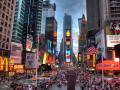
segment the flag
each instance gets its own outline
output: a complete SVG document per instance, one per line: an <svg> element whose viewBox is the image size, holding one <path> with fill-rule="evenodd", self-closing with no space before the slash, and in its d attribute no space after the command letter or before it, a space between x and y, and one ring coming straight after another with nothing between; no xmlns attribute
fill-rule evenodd
<svg viewBox="0 0 120 90"><path fill-rule="evenodd" d="M97 49L93 46L92 46L88 48L87 51L88 54L93 54L97 53Z"/></svg>

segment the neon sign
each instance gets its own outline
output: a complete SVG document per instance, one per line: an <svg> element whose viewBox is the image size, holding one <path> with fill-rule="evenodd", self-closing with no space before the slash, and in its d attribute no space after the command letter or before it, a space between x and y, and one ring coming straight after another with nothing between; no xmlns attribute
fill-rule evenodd
<svg viewBox="0 0 120 90"><path fill-rule="evenodd" d="M8 71L8 68L10 64L14 64L14 60L13 59L5 58L4 56L4 58L0 56L0 71L4 71L2 70Z"/></svg>

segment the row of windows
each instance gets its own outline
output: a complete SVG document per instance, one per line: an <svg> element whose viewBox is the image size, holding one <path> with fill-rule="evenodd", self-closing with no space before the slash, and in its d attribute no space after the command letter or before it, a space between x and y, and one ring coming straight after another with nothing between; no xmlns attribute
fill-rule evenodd
<svg viewBox="0 0 120 90"><path fill-rule="evenodd" d="M2 5L2 3L0 3L0 9L3 9L1 10L6 11L6 9L7 9L5 5ZM13 9L13 5L10 6L10 2L7 6L9 7L7 8L11 8L12 11Z"/></svg>
<svg viewBox="0 0 120 90"><path fill-rule="evenodd" d="M120 13L120 11L111 11L111 13Z"/></svg>
<svg viewBox="0 0 120 90"><path fill-rule="evenodd" d="M5 20L1 20L1 24L0 22L1 26L3 26L7 28L8 26L9 30L11 28L11 24L8 24L10 23L3 21Z"/></svg>
<svg viewBox="0 0 120 90"><path fill-rule="evenodd" d="M0 48L7 49L11 48L10 47L9 44L1 42L0 43Z"/></svg>
<svg viewBox="0 0 120 90"><path fill-rule="evenodd" d="M8 1L9 2L13 4L15 3L15 0L0 0L2 3L3 1L5 5Z"/></svg>
<svg viewBox="0 0 120 90"><path fill-rule="evenodd" d="M111 14L111 17L120 17L120 14Z"/></svg>
<svg viewBox="0 0 120 90"><path fill-rule="evenodd" d="M0 32L6 35L6 33L9 37L10 35L10 31L9 31L6 29L3 30L3 27L0 27Z"/></svg>
<svg viewBox="0 0 120 90"><path fill-rule="evenodd" d="M9 43L10 39L9 37L4 36L0 34L0 41L6 42Z"/></svg>

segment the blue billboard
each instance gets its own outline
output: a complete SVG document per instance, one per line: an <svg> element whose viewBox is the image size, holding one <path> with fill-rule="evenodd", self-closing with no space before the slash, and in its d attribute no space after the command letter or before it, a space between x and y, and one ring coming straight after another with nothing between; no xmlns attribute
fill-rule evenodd
<svg viewBox="0 0 120 90"><path fill-rule="evenodd" d="M52 55L52 41L50 40L47 41L48 47L48 53L51 53Z"/></svg>

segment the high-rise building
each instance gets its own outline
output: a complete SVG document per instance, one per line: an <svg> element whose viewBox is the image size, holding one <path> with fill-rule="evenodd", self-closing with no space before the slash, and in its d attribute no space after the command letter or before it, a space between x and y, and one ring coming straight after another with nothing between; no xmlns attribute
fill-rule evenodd
<svg viewBox="0 0 120 90"><path fill-rule="evenodd" d="M25 0L25 9L24 22L23 37L22 44L23 42L23 48L24 50L28 50L30 51L35 48L37 47L37 42L36 38L38 37L38 33L39 35L41 31L41 24L42 10L42 4L43 0ZM27 44L31 44L29 48L30 49L26 49L26 44L29 45Z"/></svg>
<svg viewBox="0 0 120 90"><path fill-rule="evenodd" d="M15 13L14 17L14 21L12 35L11 49L11 53L10 57L13 59L15 64L21 64L22 60L22 41L23 33L22 35L23 31L24 20L25 8L25 0L17 0L16 3Z"/></svg>
<svg viewBox="0 0 120 90"><path fill-rule="evenodd" d="M49 54L49 58L50 57L54 58L53 57L53 55L57 54L54 52L56 52L57 38L57 22L55 18L56 17L47 17L46 20L46 26L45 33L45 37L46 41L45 39L46 43L46 50ZM49 60L48 59L48 63L51 64L52 62L56 62L54 61L49 62ZM53 59L51 59L53 60L55 59Z"/></svg>
<svg viewBox="0 0 120 90"><path fill-rule="evenodd" d="M104 37L106 37L104 41L105 44L106 42L105 46L105 50L104 48L105 52L105 58L108 58L109 60L114 59L115 56L113 56L114 52L115 45L120 44L119 42L120 36L119 38L120 32L120 0L103 0L99 1L102 3L100 3L101 13L100 11L101 15L101 28L104 29L105 34ZM112 41L113 40L114 40L113 44ZM112 36L112 39L111 38Z"/></svg>
<svg viewBox="0 0 120 90"><path fill-rule="evenodd" d="M0 56L5 57L10 57L10 52L11 42L12 34L13 24L14 18L15 8L16 0L0 0Z"/></svg>
<svg viewBox="0 0 120 90"><path fill-rule="evenodd" d="M72 48L73 48L72 41L72 19L71 15L66 14L64 15L63 26L63 49L64 53L63 51L64 55L63 57L64 59L63 58L64 62L68 63L72 62L72 58L71 60L73 51Z"/></svg>
<svg viewBox="0 0 120 90"><path fill-rule="evenodd" d="M80 28L79 29L80 29L80 32L79 32L79 45L78 45L79 47L78 46L79 54L81 54L82 56L86 56L83 54L83 51L85 51L86 43L87 42L87 39L86 39L86 33L88 32L86 31L86 20L84 14L83 14L82 18L78 19L79 25ZM83 57L81 57L82 60L83 60ZM80 57L79 57L80 58Z"/></svg>
<svg viewBox="0 0 120 90"><path fill-rule="evenodd" d="M51 4L50 1L51 0L47 0L43 1L42 15L42 19L41 32L43 34L45 34L46 20L47 17L54 17L55 16L56 6L55 4Z"/></svg>
<svg viewBox="0 0 120 90"><path fill-rule="evenodd" d="M25 0L25 8L24 21L23 30L22 35L23 33L22 38L23 51L22 55L23 59L22 57L22 63L25 64L26 56L27 54L25 53L29 53L36 52L36 49L40 46L40 42L38 47L38 40L40 39L41 27L42 10L42 6L43 0Z"/></svg>
<svg viewBox="0 0 120 90"><path fill-rule="evenodd" d="M86 0L87 14L87 26L88 30L99 30L100 20L100 19L99 16L100 18L99 13L100 13L99 10L99 1L101 0Z"/></svg>
<svg viewBox="0 0 120 90"><path fill-rule="evenodd" d="M23 29L24 21L25 7L25 0L17 0L16 3L15 14L14 19L14 23L12 37L12 42L21 43L22 45L22 37Z"/></svg>
<svg viewBox="0 0 120 90"><path fill-rule="evenodd" d="M108 7L110 20L120 20L120 0L108 0Z"/></svg>

